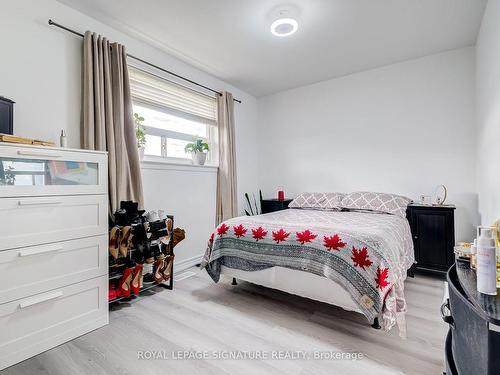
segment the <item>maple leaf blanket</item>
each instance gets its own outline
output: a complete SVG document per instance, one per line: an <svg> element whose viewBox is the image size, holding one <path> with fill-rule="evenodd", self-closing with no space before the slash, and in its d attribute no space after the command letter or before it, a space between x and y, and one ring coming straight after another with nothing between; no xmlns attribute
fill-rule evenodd
<svg viewBox="0 0 500 375"><path fill-rule="evenodd" d="M404 296L404 282L408 268L414 263L413 246L409 224L405 218L395 215L357 212L343 212L297 209L289 209L262 215L237 217L221 223L210 237L202 265L215 282L219 281L222 266L245 271L255 271L277 266L308 272L330 279L343 287L371 323L375 317L382 317L382 327L387 330L397 324L402 338L406 335L405 322L406 302Z"/></svg>

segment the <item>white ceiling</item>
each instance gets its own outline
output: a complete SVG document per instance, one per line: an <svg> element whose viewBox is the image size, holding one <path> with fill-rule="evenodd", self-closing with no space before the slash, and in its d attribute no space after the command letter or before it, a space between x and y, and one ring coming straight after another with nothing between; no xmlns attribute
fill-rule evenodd
<svg viewBox="0 0 500 375"><path fill-rule="evenodd" d="M118 29L131 34L256 96L261 96L347 74L448 50L475 44L486 0L294 0L288 1L262 0L58 0ZM275 37L269 31L270 15L274 9L283 4L293 4L300 12L298 33L286 38Z"/></svg>

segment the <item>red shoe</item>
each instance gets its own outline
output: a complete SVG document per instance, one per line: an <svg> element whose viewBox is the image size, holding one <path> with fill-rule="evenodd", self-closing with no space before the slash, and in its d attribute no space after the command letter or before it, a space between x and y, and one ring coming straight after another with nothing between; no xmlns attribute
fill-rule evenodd
<svg viewBox="0 0 500 375"><path fill-rule="evenodd" d="M143 266L142 264L136 264L135 268L134 268L132 280L130 284L130 288L132 293L136 295L138 295L140 291L141 287L141 280L143 276L142 274Z"/></svg>
<svg viewBox="0 0 500 375"><path fill-rule="evenodd" d="M117 298L118 298L117 292L114 285L111 283L109 284L108 295L108 301L111 301Z"/></svg>
<svg viewBox="0 0 500 375"><path fill-rule="evenodd" d="M126 268L124 271L123 275L118 284L117 293L118 297L130 297L131 294L130 287L131 282L134 269L133 267L131 268Z"/></svg>

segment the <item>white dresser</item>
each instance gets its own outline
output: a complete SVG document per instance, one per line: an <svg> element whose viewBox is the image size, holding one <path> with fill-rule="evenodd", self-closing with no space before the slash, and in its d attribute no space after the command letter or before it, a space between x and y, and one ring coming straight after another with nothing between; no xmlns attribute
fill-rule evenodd
<svg viewBox="0 0 500 375"><path fill-rule="evenodd" d="M108 324L108 233L107 153L34 146L24 146L0 143L0 370L102 326Z"/></svg>

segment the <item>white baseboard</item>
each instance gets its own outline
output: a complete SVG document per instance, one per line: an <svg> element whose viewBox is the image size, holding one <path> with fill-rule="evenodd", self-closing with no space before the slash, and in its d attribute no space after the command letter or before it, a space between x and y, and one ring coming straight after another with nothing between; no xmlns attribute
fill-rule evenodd
<svg viewBox="0 0 500 375"><path fill-rule="evenodd" d="M176 262L174 263L175 269L174 273L175 272L176 274L194 266L197 264L201 263L204 254L201 254L196 256Z"/></svg>

